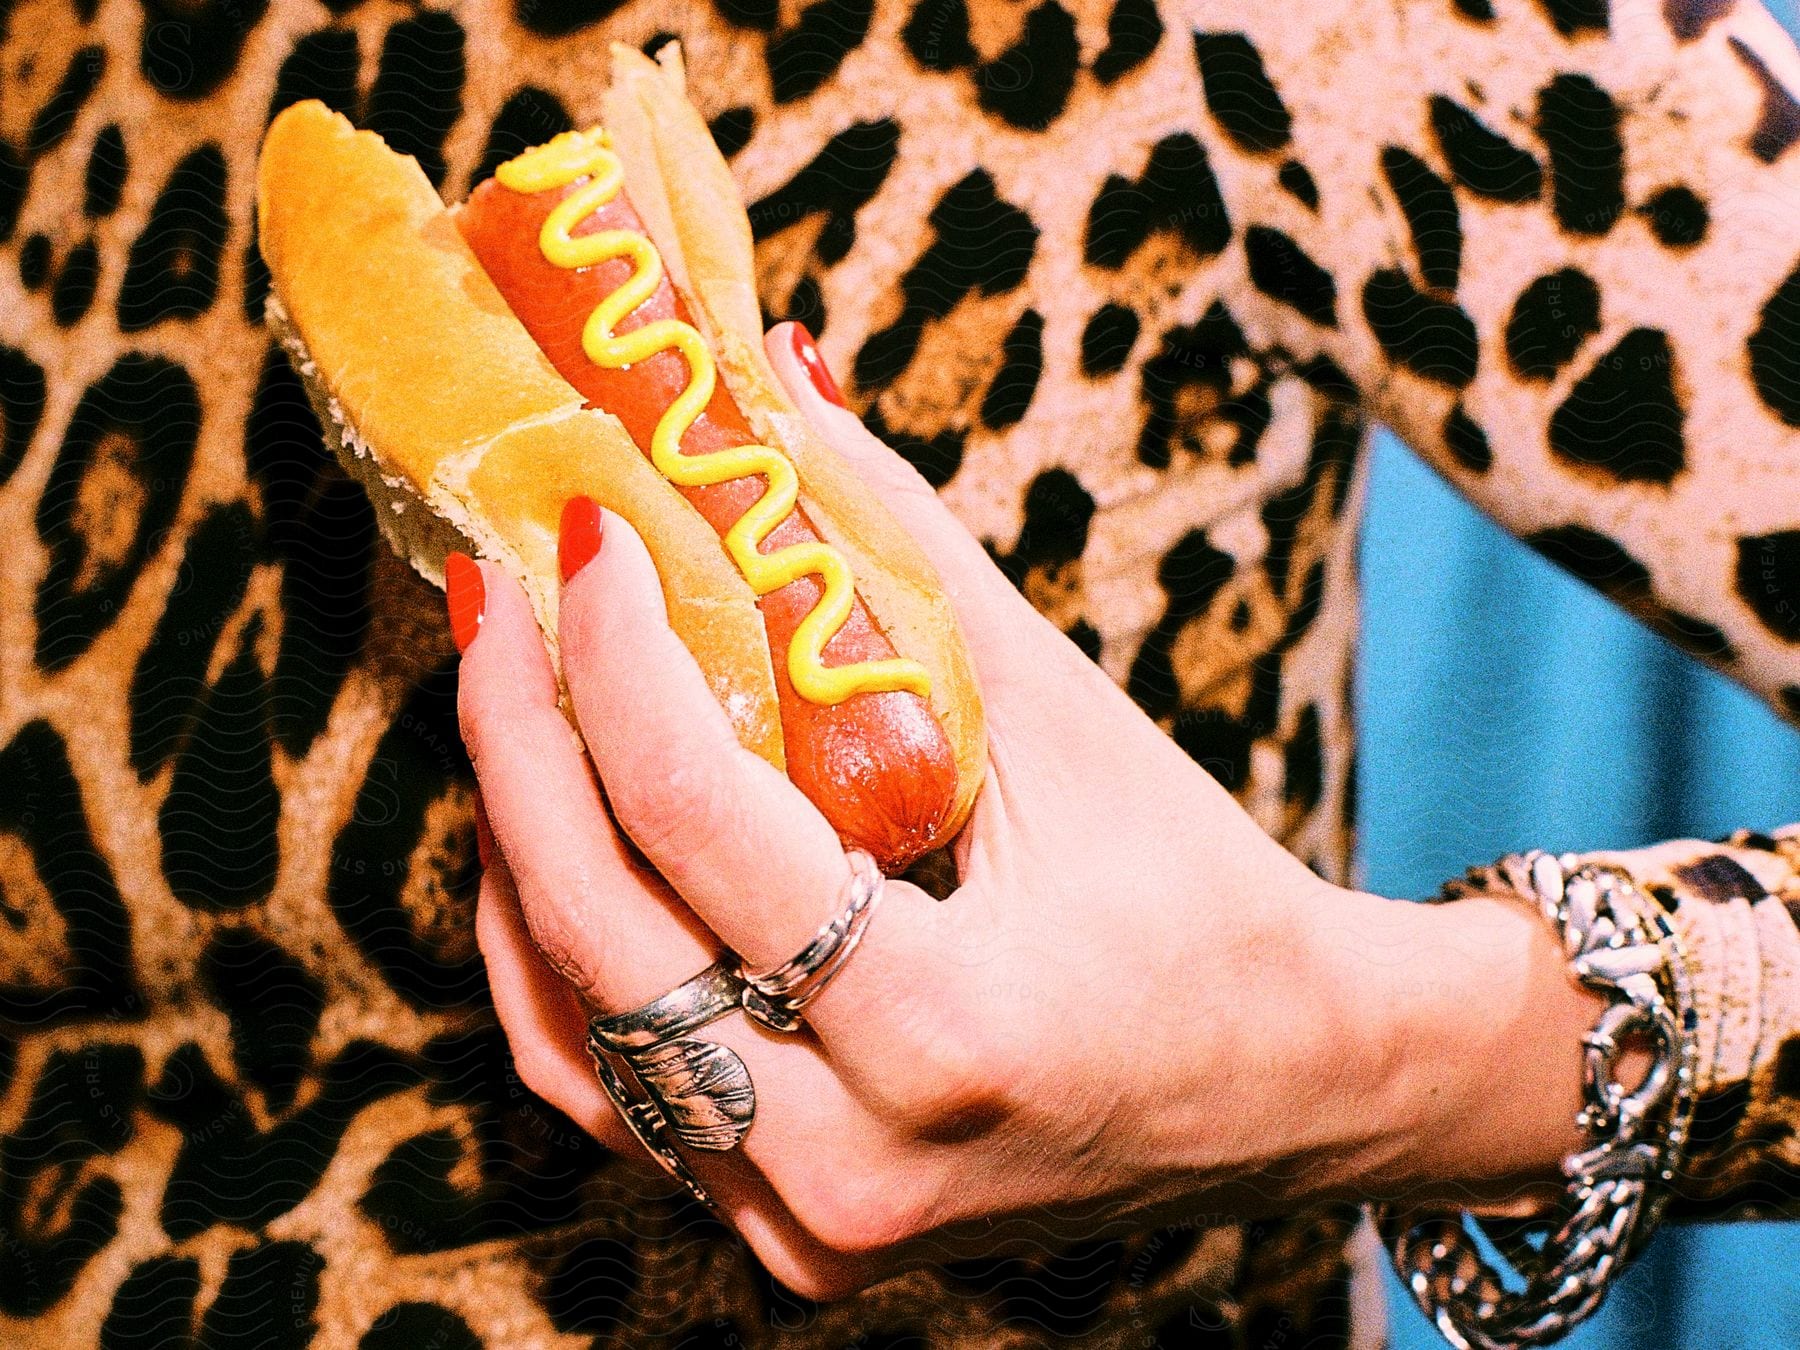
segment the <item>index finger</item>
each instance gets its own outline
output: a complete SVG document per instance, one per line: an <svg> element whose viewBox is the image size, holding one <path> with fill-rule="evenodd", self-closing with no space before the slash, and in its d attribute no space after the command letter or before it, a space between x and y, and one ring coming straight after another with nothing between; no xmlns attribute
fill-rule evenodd
<svg viewBox="0 0 1800 1350"><path fill-rule="evenodd" d="M952 605L983 683L1021 665L1020 641L1040 640L1054 629L1009 582L983 548L912 465L868 431L857 414L821 393L812 368L819 358L804 327L788 321L773 328L765 335L765 348L775 372L800 414L832 450L844 458L925 553Z"/></svg>

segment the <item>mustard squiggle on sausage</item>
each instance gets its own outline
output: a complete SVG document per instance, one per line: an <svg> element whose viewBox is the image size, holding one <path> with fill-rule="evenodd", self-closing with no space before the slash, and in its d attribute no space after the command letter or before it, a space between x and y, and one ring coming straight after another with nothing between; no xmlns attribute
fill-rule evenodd
<svg viewBox="0 0 1800 1350"><path fill-rule="evenodd" d="M774 448L755 443L691 456L681 451L682 438L713 397L717 378L715 360L695 327L673 319L654 320L621 335L615 327L655 293L664 275L661 256L646 235L630 230L602 230L575 236L575 227L614 198L623 182L622 164L602 130L588 132L568 132L501 165L495 175L504 188L530 195L588 179L553 208L539 232L540 251L556 267L576 269L623 257L632 263L632 276L602 300L584 324L582 343L586 356L604 369L621 369L665 351L678 351L687 362L689 382L659 420L652 437L651 460L660 473L678 486L711 486L760 473L768 483L764 495L722 536L725 548L759 598L806 575L818 575L824 589L820 600L796 628L786 657L789 679L802 699L833 706L859 693L903 690L928 696L930 673L917 661L899 658L826 667L822 652L851 614L855 582L842 552L822 542L797 543L766 554L760 548L798 501L798 478L792 463Z"/></svg>

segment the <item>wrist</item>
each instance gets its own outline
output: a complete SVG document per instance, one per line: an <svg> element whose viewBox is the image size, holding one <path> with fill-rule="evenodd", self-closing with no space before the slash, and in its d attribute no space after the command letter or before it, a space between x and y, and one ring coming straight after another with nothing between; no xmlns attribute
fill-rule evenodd
<svg viewBox="0 0 1800 1350"><path fill-rule="evenodd" d="M1496 1212L1526 1212L1561 1193L1560 1162L1587 1142L1575 1121L1582 1102L1583 1035L1593 1027L1604 1001L1572 980L1560 943L1542 917L1517 900L1478 896L1442 905L1412 904L1359 895L1351 897L1357 925L1336 948L1339 976L1360 1025L1370 1028L1362 1105L1368 1135L1355 1174L1357 1194L1405 1203L1441 1202Z"/></svg>

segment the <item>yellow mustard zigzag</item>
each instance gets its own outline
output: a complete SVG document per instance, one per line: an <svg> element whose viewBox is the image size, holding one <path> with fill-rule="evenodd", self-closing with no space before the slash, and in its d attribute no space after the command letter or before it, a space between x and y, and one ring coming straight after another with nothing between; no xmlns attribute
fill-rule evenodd
<svg viewBox="0 0 1800 1350"><path fill-rule="evenodd" d="M928 696L931 678L920 662L898 658L826 668L822 651L851 614L855 581L841 551L819 541L792 545L764 554L760 546L798 503L798 477L787 456L756 443L691 456L681 452L681 440L713 396L717 379L714 358L694 326L672 319L650 321L621 336L614 328L655 293L664 274L660 255L646 235L618 228L573 236L576 226L615 197L623 181L622 165L602 130L585 132L568 132L499 166L495 176L507 189L528 194L554 190L584 177L589 180L552 208L540 231L541 252L553 265L571 270L618 258L628 258L635 269L627 281L604 298L585 323L581 340L586 356L604 369L621 369L670 349L682 353L690 380L659 421L652 436L651 459L658 471L678 486L710 486L760 473L768 482L764 495L724 534L723 544L759 598L809 573L821 577L824 595L797 627L788 649L789 680L803 699L833 706L858 693L903 690Z"/></svg>

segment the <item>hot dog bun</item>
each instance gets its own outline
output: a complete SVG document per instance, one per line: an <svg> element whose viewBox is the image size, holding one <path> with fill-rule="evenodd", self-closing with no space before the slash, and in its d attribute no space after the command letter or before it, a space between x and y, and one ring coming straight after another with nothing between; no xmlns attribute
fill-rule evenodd
<svg viewBox="0 0 1800 1350"><path fill-rule="evenodd" d="M274 286L267 313L299 370L340 460L368 488L387 539L425 576L441 586L445 555L457 548L495 559L522 582L556 655L557 527L567 498L583 492L633 523L655 557L674 627L696 658L744 746L782 768L784 752L770 652L755 597L705 521L648 462L613 416L585 406L500 297L417 164L313 101L285 109L267 133L259 173L259 232ZM801 481L801 502L819 530L852 564L858 592L899 651L925 665L931 676L930 702L955 751L958 791L939 843L964 821L985 770L985 735L979 697L960 631L928 559L852 470L812 432L787 398L764 356L748 225L728 169L683 91L679 52L670 43L661 62L615 45L613 83L605 97L606 123L626 167L626 188L717 360L720 377L760 437L792 459Z"/></svg>

